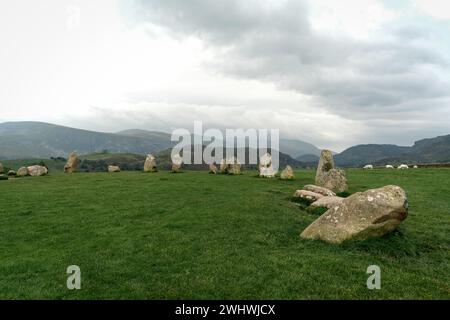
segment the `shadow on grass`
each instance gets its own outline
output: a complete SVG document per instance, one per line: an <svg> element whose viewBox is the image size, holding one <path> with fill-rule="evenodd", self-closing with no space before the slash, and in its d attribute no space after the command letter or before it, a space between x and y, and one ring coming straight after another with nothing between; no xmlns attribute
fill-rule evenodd
<svg viewBox="0 0 450 320"><path fill-rule="evenodd" d="M297 205L300 210L305 213L313 215L318 217L325 213L328 209L324 207L314 207L310 206L314 201L309 200L304 198L294 197L292 197L288 199Z"/></svg>
<svg viewBox="0 0 450 320"><path fill-rule="evenodd" d="M340 246L344 250L348 250L367 253L372 255L387 256L392 258L411 257L417 257L424 251L416 240L412 239L400 229L398 229L380 238L372 238L362 241L347 241Z"/></svg>

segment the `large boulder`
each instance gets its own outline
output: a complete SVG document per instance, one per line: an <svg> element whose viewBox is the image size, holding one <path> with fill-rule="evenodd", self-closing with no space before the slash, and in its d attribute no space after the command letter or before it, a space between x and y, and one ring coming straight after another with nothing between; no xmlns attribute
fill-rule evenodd
<svg viewBox="0 0 450 320"><path fill-rule="evenodd" d="M281 172L280 177L281 180L294 180L295 178L294 172L291 166L287 165L285 169Z"/></svg>
<svg viewBox="0 0 450 320"><path fill-rule="evenodd" d="M172 171L173 173L177 173L181 171L182 166L183 162L183 158L178 154L176 154L172 156Z"/></svg>
<svg viewBox="0 0 450 320"><path fill-rule="evenodd" d="M316 174L315 183L317 185L331 190L335 192L343 192L348 190L347 179L344 171L342 170L335 169L333 156L331 151L327 150L322 150Z"/></svg>
<svg viewBox="0 0 450 320"><path fill-rule="evenodd" d="M27 171L30 176L42 176L48 174L48 170L46 167L37 165L33 165L35 166L29 166L27 167Z"/></svg>
<svg viewBox="0 0 450 320"><path fill-rule="evenodd" d="M397 186L390 185L382 188L357 193L343 200L339 205L335 206L328 210L301 233L301 237L305 239L322 240L331 243L339 244L349 239L362 240L373 237L380 237L396 229L401 222L406 219L408 212L408 204L406 194L404 190Z"/></svg>
<svg viewBox="0 0 450 320"><path fill-rule="evenodd" d="M116 172L120 172L121 171L119 166L109 165L108 168L108 172L112 173Z"/></svg>
<svg viewBox="0 0 450 320"><path fill-rule="evenodd" d="M150 154L148 155L147 156L144 165L144 172L156 172L157 170L156 161L156 157L151 154Z"/></svg>
<svg viewBox="0 0 450 320"><path fill-rule="evenodd" d="M274 170L272 162L272 159L271 154L267 153L260 157L259 172L259 176L262 177L271 178L275 177L276 172Z"/></svg>
<svg viewBox="0 0 450 320"><path fill-rule="evenodd" d="M334 207L340 204L345 199L340 197L334 196L327 196L318 200L311 204L312 207L321 207L329 209Z"/></svg>
<svg viewBox="0 0 450 320"><path fill-rule="evenodd" d="M69 155L66 165L64 167L64 172L67 173L72 173L77 171L79 163L79 159L77 155L73 152Z"/></svg>
<svg viewBox="0 0 450 320"><path fill-rule="evenodd" d="M321 194L324 196L329 197L336 196L336 194L332 191L329 189L323 187L312 185L305 185L303 189L309 191Z"/></svg>
<svg viewBox="0 0 450 320"><path fill-rule="evenodd" d="M28 169L26 167L23 167L19 168L16 174L16 176L23 177L28 175Z"/></svg>

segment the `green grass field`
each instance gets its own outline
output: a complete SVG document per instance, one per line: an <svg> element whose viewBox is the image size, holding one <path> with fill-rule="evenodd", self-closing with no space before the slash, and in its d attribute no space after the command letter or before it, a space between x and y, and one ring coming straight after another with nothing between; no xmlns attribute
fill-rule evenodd
<svg viewBox="0 0 450 320"><path fill-rule="evenodd" d="M204 172L187 172L182 174L125 172L114 174L103 173L53 174L45 177L12 179L0 182L0 198L3 204L0 208L0 299L385 299L450 299L450 169L419 169L403 171L393 170L347 170L350 191L354 192L396 183L407 191L410 204L410 215L397 232L383 238L337 246L324 243L301 240L298 234L318 217L301 210L290 199L295 190L314 181L314 171L297 171L297 181L289 182L256 178L253 171L241 176L210 175ZM80 265L82 276L82 290L70 291L66 288L66 268L70 265ZM382 273L382 290L368 291L366 269L370 265L380 265Z"/></svg>

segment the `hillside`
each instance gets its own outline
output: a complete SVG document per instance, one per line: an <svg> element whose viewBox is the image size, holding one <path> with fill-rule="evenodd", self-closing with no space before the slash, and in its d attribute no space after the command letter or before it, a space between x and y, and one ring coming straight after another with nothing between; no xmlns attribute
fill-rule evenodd
<svg viewBox="0 0 450 320"><path fill-rule="evenodd" d="M293 158L297 158L304 155L311 155L320 156L321 150L319 149L315 146L309 143L299 140L280 139L280 151L291 156Z"/></svg>
<svg viewBox="0 0 450 320"><path fill-rule="evenodd" d="M78 129L38 122L10 122L0 124L0 159L18 159L35 158L66 157L68 153L74 151L80 154L87 154L99 152L106 150L109 152L132 153L144 154L157 152L168 148L172 145L166 134L159 133L147 138L142 137L122 135L110 133L104 133Z"/></svg>
<svg viewBox="0 0 450 320"><path fill-rule="evenodd" d="M315 146L309 143L299 140L286 139L280 138L280 151L285 154L289 155L290 157L295 158L305 155L312 155L319 156L321 151ZM170 135L165 133L146 131L147 130L132 129L118 132L118 134L123 135L145 138L163 137L170 141Z"/></svg>
<svg viewBox="0 0 450 320"><path fill-rule="evenodd" d="M337 165L344 166L362 166L366 164L384 165L387 164L412 163L443 163L450 162L450 135L440 136L435 138L425 139L415 142L413 146L408 147L392 145L378 145L374 144L364 145L360 145L352 147L335 156L335 161Z"/></svg>
<svg viewBox="0 0 450 320"><path fill-rule="evenodd" d="M381 161L386 158L398 157L404 154L408 154L410 151L410 147L402 147L394 145L384 145L369 144L365 145L360 145L351 147L339 154L334 157L336 164L342 166L359 166L371 163L375 163Z"/></svg>

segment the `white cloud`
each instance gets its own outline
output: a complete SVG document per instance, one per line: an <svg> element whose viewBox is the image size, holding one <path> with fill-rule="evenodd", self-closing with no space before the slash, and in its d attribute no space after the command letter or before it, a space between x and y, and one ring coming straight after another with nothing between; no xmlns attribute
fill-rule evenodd
<svg viewBox="0 0 450 320"><path fill-rule="evenodd" d="M364 1L358 0L341 0L337 1L323 0L308 0L311 8L310 20L313 28L318 31L337 37L349 36L357 39L366 40L370 38L374 33L379 32L382 25L395 19L399 15L395 11L387 10L379 0L368 0Z"/></svg>
<svg viewBox="0 0 450 320"><path fill-rule="evenodd" d="M428 15L437 19L450 20L450 1L446 0L414 0L414 4L416 8Z"/></svg>

